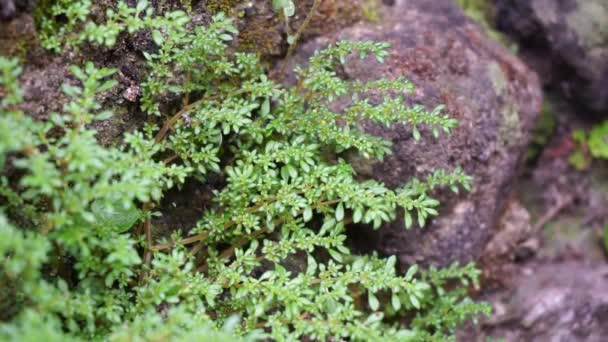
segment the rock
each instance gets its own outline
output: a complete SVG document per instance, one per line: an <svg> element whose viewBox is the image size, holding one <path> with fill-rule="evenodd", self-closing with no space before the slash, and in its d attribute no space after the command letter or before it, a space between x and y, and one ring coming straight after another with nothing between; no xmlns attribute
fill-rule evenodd
<svg viewBox="0 0 608 342"><path fill-rule="evenodd" d="M496 0L496 7L498 28L519 38L522 53L539 72L542 79L548 84L556 84L565 96L593 111L608 111L608 2L604 0L569 0L563 1L541 0Z"/></svg>
<svg viewBox="0 0 608 342"><path fill-rule="evenodd" d="M435 140L429 132L423 132L423 140L416 144L408 126L398 125L389 128L362 123L366 131L393 141L393 154L384 161L371 164L367 161L353 160L361 177L372 177L394 187L402 185L413 177L422 177L437 169L452 169L459 166L475 178L473 192L466 194L454 195L445 191L435 195L442 201L440 216L423 229L405 230L402 218L374 232L367 227L358 227L350 232L354 245L362 250L375 250L387 255L397 255L403 264L422 262L445 265L457 260L464 262L478 258L497 228L496 223L502 214L520 164L541 106L542 94L536 75L506 50L483 35L478 27L450 0L403 0L396 3L381 25L361 24L315 40L302 46L290 64L304 63L315 50L341 39L387 41L393 45L393 53L382 65L372 59L348 61L344 71L346 79L370 80L383 77L394 78L405 76L417 86L416 94L408 101L421 104L431 109L445 103L449 114L459 120L460 124L451 136Z"/></svg>
<svg viewBox="0 0 608 342"><path fill-rule="evenodd" d="M12 17L16 12L16 6L13 0L0 0L0 18L4 19Z"/></svg>
<svg viewBox="0 0 608 342"><path fill-rule="evenodd" d="M0 20L0 56L17 57L25 57L28 53L38 42L36 29L33 17L31 15L23 13L8 20Z"/></svg>
<svg viewBox="0 0 608 342"><path fill-rule="evenodd" d="M581 265L580 263L566 262L567 263L533 265L527 275L521 275L512 293L503 293L501 298L495 298L491 300L495 313L493 317L482 323L484 330L462 332L462 340L473 341L487 341L490 336L492 340L503 337L505 341L562 341L575 342L579 341L594 342L605 341L608 334L608 283L606 279L608 272L606 265Z"/></svg>
<svg viewBox="0 0 608 342"><path fill-rule="evenodd" d="M34 1L30 0L0 0L0 20L7 19L11 19L20 12L29 11L33 8Z"/></svg>
<svg viewBox="0 0 608 342"><path fill-rule="evenodd" d="M518 201L510 201L507 206L506 210L498 225L499 229L487 245L484 253L484 257L488 257L496 259L503 257L510 259L516 259L516 254L524 244L531 236L533 232L533 228L530 221L530 214Z"/></svg>

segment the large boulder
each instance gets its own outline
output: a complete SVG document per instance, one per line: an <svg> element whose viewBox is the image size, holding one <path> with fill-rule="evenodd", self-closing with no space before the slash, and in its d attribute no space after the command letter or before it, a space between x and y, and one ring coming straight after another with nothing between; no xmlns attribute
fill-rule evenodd
<svg viewBox="0 0 608 342"><path fill-rule="evenodd" d="M386 41L392 44L392 54L383 65L370 58L361 61L354 58L348 62L343 72L348 79L367 80L405 76L417 86L417 92L407 101L427 106L430 110L441 104L446 105L448 114L458 119L461 123L451 136L433 139L430 132L423 132L423 141L416 143L408 126L399 125L389 128L362 123L367 131L393 142L393 154L383 162L369 162L365 160L353 160L357 170L364 177L374 178L394 187L398 187L414 177L422 177L437 169L451 170L458 166L474 177L474 190L470 193L453 194L446 191L435 194L443 201L440 216L423 229L406 230L401 219L376 231L363 227L357 227L351 233L354 245L360 248L398 256L403 264L425 262L443 265L459 260L464 262L478 258L493 235L510 193L542 102L541 90L536 75L508 51L492 41L449 0L402 0L396 2L378 25L361 24L315 40L303 45L290 64L303 64L314 51L340 39Z"/></svg>
<svg viewBox="0 0 608 342"><path fill-rule="evenodd" d="M519 38L522 53L539 71L541 77L546 83L557 84L564 95L591 110L601 112L608 110L608 1L604 0L496 0L496 11L498 28Z"/></svg>

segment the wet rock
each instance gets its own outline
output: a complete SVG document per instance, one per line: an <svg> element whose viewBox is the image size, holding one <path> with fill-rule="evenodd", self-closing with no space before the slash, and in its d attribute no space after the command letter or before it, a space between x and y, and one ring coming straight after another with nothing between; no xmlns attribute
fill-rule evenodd
<svg viewBox="0 0 608 342"><path fill-rule="evenodd" d="M369 80L384 77L390 79L405 76L417 86L417 92L408 101L432 109L444 103L449 114L459 120L460 124L451 136L435 140L430 133L425 131L421 142L415 144L410 128L399 124L390 128L362 123L366 131L393 141L393 154L382 162L371 163L366 161L353 160L360 176L375 178L397 188L413 177L422 177L437 169L452 169L459 166L475 178L473 193L456 195L446 192L436 194L442 201L440 216L423 229L406 230L401 219L374 232L364 226L351 231L354 244L362 249L397 255L404 264L427 262L445 265L455 260L466 261L478 258L497 228L496 223L502 214L521 161L525 154L530 135L541 106L541 90L536 76L520 60L492 41L449 0L403 0L397 2L381 25L361 24L332 35L317 39L301 47L293 63L303 63L315 50L340 39L387 41L393 45L393 53L382 65L370 58L363 61L353 59L347 63L344 72L347 79Z"/></svg>
<svg viewBox="0 0 608 342"><path fill-rule="evenodd" d="M606 265L583 265L579 263L568 262L560 264L544 264L534 265L517 280L517 285L512 292L503 294L491 300L495 313L493 317L483 323L483 332L463 332L462 340L473 341L486 341L488 337L494 338L502 338L506 341L562 341L575 342L579 341L594 342L605 341L608 331L608 269Z"/></svg>
<svg viewBox="0 0 608 342"><path fill-rule="evenodd" d="M604 0L566 0L562 1L544 0L496 0L496 6L499 29L519 38L522 53L539 72L542 79L548 84L555 84L565 96L593 111L608 111L608 2Z"/></svg>
<svg viewBox="0 0 608 342"><path fill-rule="evenodd" d="M1 0L0 3L0 17L3 19L12 17L16 12L16 6L13 0Z"/></svg>
<svg viewBox="0 0 608 342"><path fill-rule="evenodd" d="M32 10L35 1L31 0L0 0L0 20L4 20L13 18L18 14L22 12Z"/></svg>

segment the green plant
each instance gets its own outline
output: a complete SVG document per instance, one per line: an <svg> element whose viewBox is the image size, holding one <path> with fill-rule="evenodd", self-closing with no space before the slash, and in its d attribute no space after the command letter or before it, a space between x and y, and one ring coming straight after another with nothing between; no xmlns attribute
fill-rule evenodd
<svg viewBox="0 0 608 342"><path fill-rule="evenodd" d="M101 24L86 20L91 11L92 4L90 0L71 1L67 0L60 0L55 3L46 7L42 6L37 15L41 44L45 48L58 53L66 48L76 48L85 42L100 44L108 47L113 46L121 33L125 32L132 33L142 30L152 30L154 41L158 40L160 30L177 30L190 20L184 11L176 11L168 12L163 16L154 16L153 8L149 7L148 0L138 0L136 7L130 7L124 1L119 1L114 8L109 6L105 12L105 19ZM65 22L57 21L59 16L65 17ZM50 6L50 13L45 13L43 9Z"/></svg>
<svg viewBox="0 0 608 342"><path fill-rule="evenodd" d="M608 159L608 121L593 127L589 133L588 133L581 129L575 130L572 134L572 138L576 145L576 148L569 158L570 164L578 170L587 170L591 164L593 158L600 159Z"/></svg>
<svg viewBox="0 0 608 342"><path fill-rule="evenodd" d="M314 0L311 8L305 19L296 33L292 33L289 22L289 18L295 16L296 7L293 0L273 0L272 4L275 11L281 11L283 15L283 19L285 23L285 29L287 33L287 42L290 46L286 56L291 56L296 45L299 39L303 32L307 27L312 17L316 12L318 7L320 4L320 0Z"/></svg>
<svg viewBox="0 0 608 342"><path fill-rule="evenodd" d="M65 0L59 0L55 1L47 0L43 0L37 7L35 15L36 15L40 40L42 46L47 49L59 52L63 46L65 37L75 31L77 27L87 19L90 13L92 4L90 0L75 1ZM65 20L61 20L58 18L64 18Z"/></svg>
<svg viewBox="0 0 608 342"><path fill-rule="evenodd" d="M608 120L603 123L595 126L591 131L589 135L588 142L589 150L591 154L594 158L608 159Z"/></svg>
<svg viewBox="0 0 608 342"><path fill-rule="evenodd" d="M527 152L527 160L532 161L536 160L551 138L555 131L556 125L555 115L551 104L549 101L545 101L539 118L532 136L532 140Z"/></svg>
<svg viewBox="0 0 608 342"><path fill-rule="evenodd" d="M355 221L378 227L403 213L406 227L423 226L429 217L436 215L439 202L430 195L436 187L469 188L472 179L460 170L435 172L423 180L415 179L395 191L376 181L357 182L353 168L338 156L353 149L366 158L382 158L391 151L389 142L362 132L357 124L362 120L388 125L400 122L412 125L415 139L421 139L420 125L428 126L435 136L449 131L458 123L439 108L429 112L421 106L405 107L403 95L413 91L413 85L404 79L351 82L339 78L335 68L355 57L373 56L382 62L390 46L376 42L340 42L314 54L308 66L297 68L297 86L287 89L269 80L255 55L229 52L228 43L236 31L221 13L208 26L188 28L183 12L164 14L165 26L143 25L139 14L153 15L143 0L133 9L119 9L120 22L84 25L84 31L66 33L73 39L112 45L118 32L150 29L159 50L146 54L149 78L142 84L142 108L149 116L149 123L140 130L126 134L120 147L103 147L95 139L94 121L107 119L112 113L96 100L98 94L114 87L113 69L97 68L91 63L70 69L79 85L65 84L62 89L71 99L61 113L50 113L48 122L36 121L20 110L19 68L15 60L0 58L0 86L4 95L0 107L0 155L3 168L13 169L0 185L5 211L0 217L0 283L7 294L1 301L13 300L16 311L0 327L0 339L17 340L57 339L160 340L218 339L329 340L452 340L456 326L490 309L469 299L463 286L476 283L480 272L471 265L422 270L412 265L404 276L396 273L396 258L354 255L346 246L345 226ZM151 219L165 192L193 178L205 183L212 173L222 180L200 222L184 237L178 233L158 238ZM369 91L383 91L385 99L377 105L368 99ZM338 112L333 102L348 97L354 101ZM300 271L288 265L300 264Z"/></svg>
<svg viewBox="0 0 608 342"><path fill-rule="evenodd" d="M568 160L571 166L580 171L588 169L591 164L591 159L589 155L587 141L587 134L583 129L578 129L572 132L572 140L575 145L575 149L570 155Z"/></svg>

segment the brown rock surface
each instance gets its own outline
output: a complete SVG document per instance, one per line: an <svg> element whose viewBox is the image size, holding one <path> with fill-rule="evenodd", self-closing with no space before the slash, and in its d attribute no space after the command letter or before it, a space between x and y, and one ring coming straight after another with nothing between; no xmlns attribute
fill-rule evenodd
<svg viewBox="0 0 608 342"><path fill-rule="evenodd" d="M417 86L416 94L408 100L413 104L421 104L430 109L445 103L449 114L459 120L460 124L451 136L434 140L429 132L423 132L422 142L415 143L409 127L400 125L388 128L363 124L367 131L392 141L394 153L383 162L374 163L354 161L362 177L371 177L396 187L402 185L414 176L421 177L437 169L453 169L459 165L475 179L472 193L456 195L445 192L437 194L442 201L440 216L423 229L405 230L403 222L399 220L376 231L361 227L352 233L355 243L364 249L376 250L385 254L397 254L403 263L424 262L447 264L455 260L466 261L478 258L493 234L510 193L542 102L541 89L536 75L508 51L490 40L449 0L404 0L396 2L390 14L381 25L358 25L335 34L317 39L301 47L291 63L303 63L315 50L340 39L387 41L393 45L392 54L382 65L369 58L363 61L350 61L343 72L347 78L364 80L405 76Z"/></svg>

